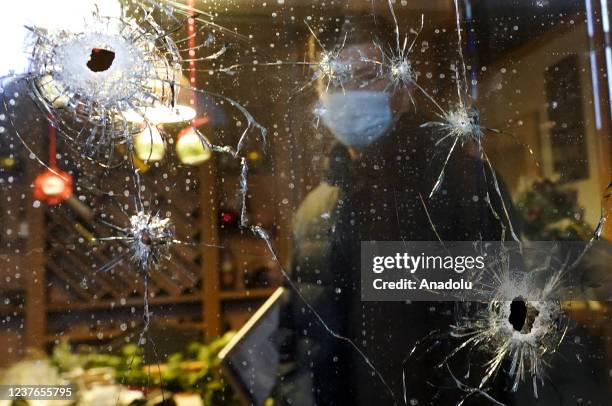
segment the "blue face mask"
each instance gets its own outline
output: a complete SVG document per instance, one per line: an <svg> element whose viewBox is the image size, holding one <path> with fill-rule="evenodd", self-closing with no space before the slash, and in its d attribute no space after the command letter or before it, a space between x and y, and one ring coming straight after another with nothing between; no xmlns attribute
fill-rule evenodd
<svg viewBox="0 0 612 406"><path fill-rule="evenodd" d="M391 110L389 94L381 91L367 91L354 91L336 92L323 94L320 98L319 115L324 125L330 130L337 140L347 146L359 149L370 145L387 133L393 122L393 115Z"/></svg>

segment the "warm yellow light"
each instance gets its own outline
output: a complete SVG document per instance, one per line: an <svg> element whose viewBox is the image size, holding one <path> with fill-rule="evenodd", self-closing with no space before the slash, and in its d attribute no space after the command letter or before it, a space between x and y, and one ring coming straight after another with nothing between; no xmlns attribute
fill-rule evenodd
<svg viewBox="0 0 612 406"><path fill-rule="evenodd" d="M45 195L50 196L56 196L62 193L66 187L65 182L63 179L57 176L51 176L46 179L46 181L42 183L42 190Z"/></svg>
<svg viewBox="0 0 612 406"><path fill-rule="evenodd" d="M174 108L161 106L149 107L137 111L133 110L130 110L123 112L123 117L129 122L138 124L142 124L146 122L156 125L162 124L177 123L191 120L196 116L196 112L192 107L181 105L176 105Z"/></svg>
<svg viewBox="0 0 612 406"><path fill-rule="evenodd" d="M5 168L12 168L15 164L16 162L14 158L12 157L5 157L0 159L0 165Z"/></svg>
<svg viewBox="0 0 612 406"><path fill-rule="evenodd" d="M205 144L203 141L193 128L190 128L182 131L179 135L176 145L176 152L181 162L187 165L198 165L210 159L212 152Z"/></svg>
<svg viewBox="0 0 612 406"><path fill-rule="evenodd" d="M137 157L144 162L153 162L160 161L165 156L165 143L162 136L156 126L152 126L143 129L134 139L134 147Z"/></svg>
<svg viewBox="0 0 612 406"><path fill-rule="evenodd" d="M47 74L43 76L38 80L37 84L40 91L44 99L51 103L53 107L58 109L66 107L70 100L64 87L61 83L53 79L52 76Z"/></svg>

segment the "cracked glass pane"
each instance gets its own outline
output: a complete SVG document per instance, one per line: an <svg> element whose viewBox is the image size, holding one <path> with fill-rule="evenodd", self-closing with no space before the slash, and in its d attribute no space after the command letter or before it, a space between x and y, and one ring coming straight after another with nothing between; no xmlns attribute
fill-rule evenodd
<svg viewBox="0 0 612 406"><path fill-rule="evenodd" d="M612 46L608 0L458 0L436 1L414 0L67 0L19 2L10 0L1 5L0 116L0 404L131 405L455 405L608 404L611 394L610 302L612 298L611 198L612 190Z"/></svg>

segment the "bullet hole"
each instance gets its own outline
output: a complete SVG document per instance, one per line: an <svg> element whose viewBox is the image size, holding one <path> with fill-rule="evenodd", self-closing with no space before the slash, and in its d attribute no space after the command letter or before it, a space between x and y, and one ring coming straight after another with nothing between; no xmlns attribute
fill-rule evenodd
<svg viewBox="0 0 612 406"><path fill-rule="evenodd" d="M141 242L146 245L148 246L152 245L152 239L150 233L146 231L145 230L142 234L141 238Z"/></svg>
<svg viewBox="0 0 612 406"><path fill-rule="evenodd" d="M518 297L513 300L510 307L510 312L509 321L510 323L516 331L521 331L524 326L526 320L527 312L527 306L525 302L522 298Z"/></svg>
<svg viewBox="0 0 612 406"><path fill-rule="evenodd" d="M91 71L96 72L102 72L107 70L111 67L113 62L115 58L115 52L106 49L98 48L93 48L90 57L89 61L87 62L87 66Z"/></svg>
<svg viewBox="0 0 612 406"><path fill-rule="evenodd" d="M524 334L526 334L530 332L536 319L539 314L539 312L534 306L527 302L521 297L517 297L511 302L510 309L510 315L508 320L515 330Z"/></svg>

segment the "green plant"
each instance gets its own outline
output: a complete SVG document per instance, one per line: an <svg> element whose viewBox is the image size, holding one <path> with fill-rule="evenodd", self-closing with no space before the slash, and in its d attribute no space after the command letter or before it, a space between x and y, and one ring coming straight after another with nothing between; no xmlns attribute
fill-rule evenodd
<svg viewBox="0 0 612 406"><path fill-rule="evenodd" d="M228 405L239 404L231 389L220 373L219 368L220 360L218 356L219 351L228 343L234 333L229 332L207 344L196 342L190 344L184 354L180 353L171 355L168 359L166 367L162 375L165 387L172 391L185 392L196 392L200 393L206 405Z"/></svg>
<svg viewBox="0 0 612 406"><path fill-rule="evenodd" d="M517 201L517 206L522 218L524 235L531 241L565 241L588 240L593 230L583 219L583 210L578 204L575 195L572 191L564 190L559 183L548 180L535 182L530 190L520 195Z"/></svg>
<svg viewBox="0 0 612 406"><path fill-rule="evenodd" d="M239 404L238 399L219 371L220 361L218 355L220 351L229 341L234 333L229 332L207 344L196 342L190 344L184 352L175 353L169 356L164 365L145 365L143 349L134 344L129 344L121 348L120 355L103 354L93 351L89 348L85 351L81 349L73 350L68 341L64 341L54 347L51 359L52 363L62 372L68 372L80 369L86 371L95 368L111 368L114 372L115 381L121 384L134 387L159 388L171 393L190 392L199 394L207 405L231 406Z"/></svg>

